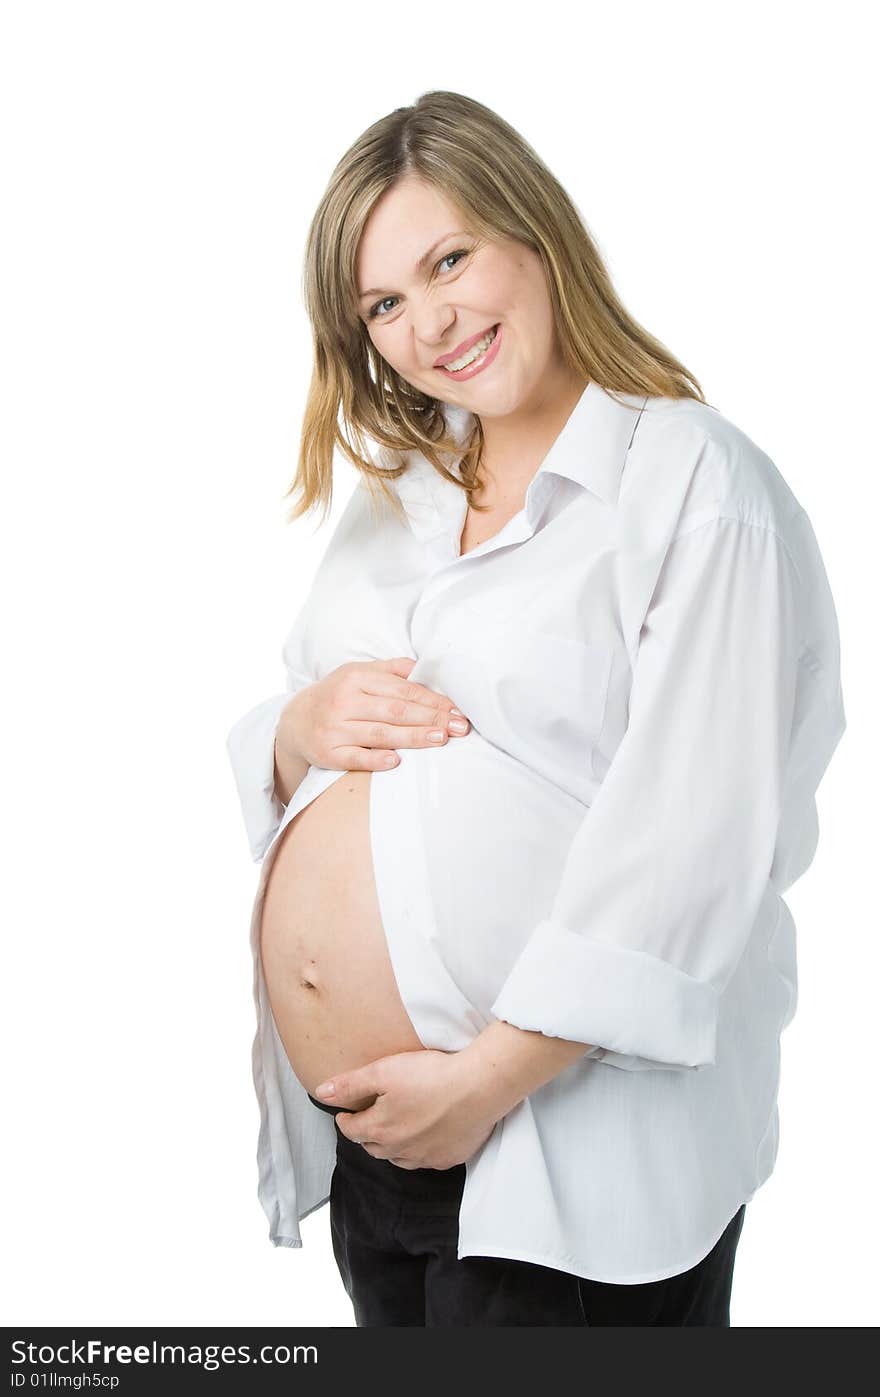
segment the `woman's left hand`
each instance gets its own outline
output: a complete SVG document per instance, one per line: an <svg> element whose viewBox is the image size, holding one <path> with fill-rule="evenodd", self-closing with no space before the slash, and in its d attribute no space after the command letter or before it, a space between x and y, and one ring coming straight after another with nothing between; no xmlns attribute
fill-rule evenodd
<svg viewBox="0 0 880 1397"><path fill-rule="evenodd" d="M354 1070L336 1074L330 1079L336 1090L328 1096L317 1089L312 1094L326 1103L347 1108L335 1116L337 1129L348 1139L361 1145L373 1158L386 1159L401 1168L448 1169L468 1160L488 1138L503 1112L485 1085L474 1079L472 1062L461 1053L424 1049L389 1055ZM355 1110L355 1104L367 1097L376 1097L372 1105Z"/></svg>

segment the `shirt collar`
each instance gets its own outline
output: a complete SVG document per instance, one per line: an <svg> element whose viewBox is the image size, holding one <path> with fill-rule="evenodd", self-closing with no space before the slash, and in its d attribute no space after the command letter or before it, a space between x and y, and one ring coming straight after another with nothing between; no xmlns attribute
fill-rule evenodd
<svg viewBox="0 0 880 1397"><path fill-rule="evenodd" d="M616 393L614 397L590 380L531 481L527 496L529 506L541 499L553 482L543 477L562 476L589 490L612 508L617 503L624 463L640 414L648 400L644 395ZM463 520L467 508L464 491L443 479L418 449L402 453L408 469L391 483L400 498L415 534L422 539L430 538ZM474 416L468 409L456 404L441 403L444 418L451 435L463 447L473 427ZM377 459L381 466L400 464L401 454L382 449ZM456 459L445 461L452 475L459 475Z"/></svg>

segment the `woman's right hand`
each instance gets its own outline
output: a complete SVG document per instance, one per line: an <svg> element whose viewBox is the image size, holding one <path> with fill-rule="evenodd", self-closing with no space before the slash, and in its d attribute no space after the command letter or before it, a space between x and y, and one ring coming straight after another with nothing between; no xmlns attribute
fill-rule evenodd
<svg viewBox="0 0 880 1397"><path fill-rule="evenodd" d="M386 660L346 662L321 680L297 692L282 712L276 735L276 759L280 764L304 759L314 766L337 770L383 770L399 762L395 748L420 748L444 745L449 736L466 736L470 729L469 720L453 713L453 700L407 677L416 660L408 656Z"/></svg>

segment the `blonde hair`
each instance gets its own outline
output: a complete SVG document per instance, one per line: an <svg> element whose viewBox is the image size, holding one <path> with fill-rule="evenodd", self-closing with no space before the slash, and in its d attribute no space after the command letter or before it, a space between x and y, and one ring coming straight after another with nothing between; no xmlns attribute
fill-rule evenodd
<svg viewBox="0 0 880 1397"><path fill-rule="evenodd" d="M314 362L304 414L297 472L284 496L297 495L288 522L321 504L326 519L332 500L334 450L336 446L364 477L374 502L383 497L400 517L401 503L386 482L407 470L406 461L383 468L378 459L396 461L395 453L419 451L440 474L470 494L476 489L483 437L478 417L466 444L451 436L440 403L402 378L378 353L359 314L355 264L360 239L370 213L382 195L404 176L416 175L458 207L476 235L519 240L541 254L564 358L573 371L610 392L705 400L699 383L658 340L637 323L620 303L599 252L571 198L523 137L497 114L477 101L452 91L428 91L411 106L398 108L368 127L338 162L310 225L304 261L303 295L313 334ZM460 479L448 470L443 458L448 452L459 463ZM366 436L378 443L379 451L371 452ZM347 435L339 427L340 407Z"/></svg>

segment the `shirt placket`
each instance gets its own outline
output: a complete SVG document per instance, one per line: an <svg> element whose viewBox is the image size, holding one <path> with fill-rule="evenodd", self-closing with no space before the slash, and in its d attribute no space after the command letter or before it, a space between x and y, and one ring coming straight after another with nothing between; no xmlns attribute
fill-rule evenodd
<svg viewBox="0 0 880 1397"><path fill-rule="evenodd" d="M427 541L431 546L435 565L427 578L413 615L414 623L419 609L432 603L451 585L482 565L486 557L502 548L514 546L531 538L536 532L542 505L550 494L551 479L539 472L528 486L523 508L497 533L464 555L459 553L460 539L467 512L467 498L463 490L445 481L437 475L425 482L428 501L439 526Z"/></svg>

